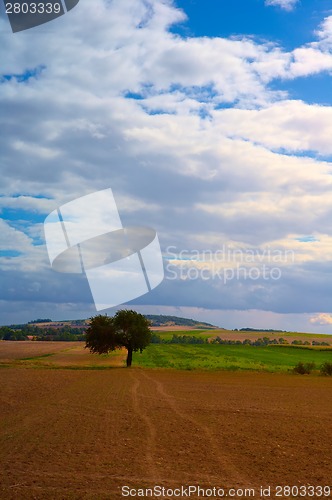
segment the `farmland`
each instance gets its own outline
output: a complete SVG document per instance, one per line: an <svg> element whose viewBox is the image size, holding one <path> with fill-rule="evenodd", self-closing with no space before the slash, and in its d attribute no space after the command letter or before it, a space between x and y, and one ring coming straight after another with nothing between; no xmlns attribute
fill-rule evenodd
<svg viewBox="0 0 332 500"><path fill-rule="evenodd" d="M262 346L203 344L198 345L166 344L152 344L142 353L134 353L133 365L145 368L165 368L183 370L246 370L276 372L287 372L293 369L298 362L315 363L317 370L322 363L332 360L332 348L326 347L287 346ZM23 342L0 342L0 368L6 366L42 368L93 369L105 369L116 366L124 366L126 350L118 350L106 355L90 354L84 347L84 342ZM164 334L167 340L170 334Z"/></svg>
<svg viewBox="0 0 332 500"><path fill-rule="evenodd" d="M123 368L125 352L118 351L108 356L90 355L81 343L59 342L0 342L1 387L0 392L1 443L0 498L8 500L33 499L89 499L121 499L121 487L146 488L159 485L171 488L188 485L226 488L254 488L258 499L260 486L293 485L329 485L332 474L331 450L332 430L330 422L332 407L331 397L332 379L318 375L298 376L288 373L287 369L299 360L331 358L331 351L274 346L262 348L247 346L189 345L152 345L142 354L135 354L133 369ZM196 370L164 369L162 359L170 359L185 368L196 363ZM235 358L243 365L235 371L227 369L225 358ZM250 352L257 352L251 371L244 369ZM202 366L203 358L219 359L219 366ZM265 370L269 363L277 368L274 374Z"/></svg>
<svg viewBox="0 0 332 500"><path fill-rule="evenodd" d="M142 354L134 353L134 364L144 367L154 368L158 367L191 370L197 369L220 370L249 370L274 372L291 370L300 361L307 363L313 362L318 368L323 362L332 360L332 349L324 348L304 348L279 346L257 347L242 345L182 345L150 345Z"/></svg>
<svg viewBox="0 0 332 500"><path fill-rule="evenodd" d="M174 333L180 335L194 335L203 338L212 339L218 336L225 340L238 341L242 342L246 339L253 341L257 340L259 338L266 337L270 339L270 340L282 338L289 343L296 341L303 341L301 342L310 341L327 341L332 347L332 335L296 332L283 332L261 331L257 331L253 330L249 331L227 330L223 329L207 330L200 330L180 327L166 328L157 327L151 329L162 338L166 340L170 339Z"/></svg>

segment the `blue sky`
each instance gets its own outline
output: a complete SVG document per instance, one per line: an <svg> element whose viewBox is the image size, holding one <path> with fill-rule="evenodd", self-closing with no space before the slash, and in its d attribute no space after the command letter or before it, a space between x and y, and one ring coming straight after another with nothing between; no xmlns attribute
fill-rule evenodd
<svg viewBox="0 0 332 500"><path fill-rule="evenodd" d="M282 3L278 5L271 5L267 7L263 0L236 0L232 2L213 0L179 0L176 4L184 10L187 16L187 20L172 30L187 36L207 36L212 37L253 36L279 44L289 50L312 41L312 33L331 10L331 3L327 0L301 0L290 10L281 7Z"/></svg>
<svg viewBox="0 0 332 500"><path fill-rule="evenodd" d="M2 184L0 195L0 324L17 323L47 316L57 319L87 317L95 313L91 293L83 276L55 273L49 264L43 228L44 218L62 204L98 190L112 188L123 225L147 225L158 232L165 264L165 279L159 287L128 305L142 312L192 317L230 328L252 327L330 333L332 326L331 294L332 244L332 116L331 93L332 51L332 6L328 0L178 0L106 0L81 1L70 13L41 27L13 34L4 15L0 17L1 46L0 51L0 164Z"/></svg>
<svg viewBox="0 0 332 500"><path fill-rule="evenodd" d="M275 4L267 7L263 0L236 0L232 2L212 0L181 0L176 3L187 14L187 19L182 23L174 27L172 31L186 37L238 37L245 36L274 43L287 50L292 50L302 45L312 42L313 34L317 27L332 10L330 0L301 0L290 11ZM329 104L331 99L331 82L329 74L324 73L311 77L298 79L285 83L281 80L274 84L275 88L281 88L287 90L294 99L302 99L309 103Z"/></svg>

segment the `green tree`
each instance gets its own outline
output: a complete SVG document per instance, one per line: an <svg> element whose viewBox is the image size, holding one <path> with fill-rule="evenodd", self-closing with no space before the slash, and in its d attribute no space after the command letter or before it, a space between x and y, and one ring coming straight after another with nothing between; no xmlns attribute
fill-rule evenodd
<svg viewBox="0 0 332 500"><path fill-rule="evenodd" d="M0 327L0 339L6 340L10 340L12 335L14 334L14 330L13 330L6 326L2 326L4 327Z"/></svg>
<svg viewBox="0 0 332 500"><path fill-rule="evenodd" d="M320 371L322 375L331 376L332 376L332 363L330 362L324 362L321 366Z"/></svg>
<svg viewBox="0 0 332 500"><path fill-rule="evenodd" d="M125 347L128 353L126 362L127 366L131 366L133 352L139 351L141 352L148 346L151 341L151 332L149 327L150 323L143 315L131 310L118 310L114 317L113 322L116 333L120 340L120 345Z"/></svg>
<svg viewBox="0 0 332 500"><path fill-rule="evenodd" d="M86 333L86 348L89 348L90 352L101 354L107 353L121 347L127 348L127 358L126 363L128 367L132 365L132 360L133 352L141 351L151 342L151 332L149 328L149 321L142 315L132 310L119 310L113 318L103 315L99 315L91 319L90 325Z"/></svg>
<svg viewBox="0 0 332 500"><path fill-rule="evenodd" d="M113 318L109 317L106 315L99 315L91 319L90 325L86 332L86 343L85 348L87 348L93 353L102 354L106 354L111 351L114 351L115 349L120 347L113 323Z"/></svg>

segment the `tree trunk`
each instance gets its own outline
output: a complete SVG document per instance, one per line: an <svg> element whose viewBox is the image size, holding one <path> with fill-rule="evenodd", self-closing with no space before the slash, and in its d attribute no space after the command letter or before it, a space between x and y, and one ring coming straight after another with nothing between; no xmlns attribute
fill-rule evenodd
<svg viewBox="0 0 332 500"><path fill-rule="evenodd" d="M132 365L132 361L133 349L131 348L126 349L128 350L127 358L126 362L128 368L129 367Z"/></svg>

